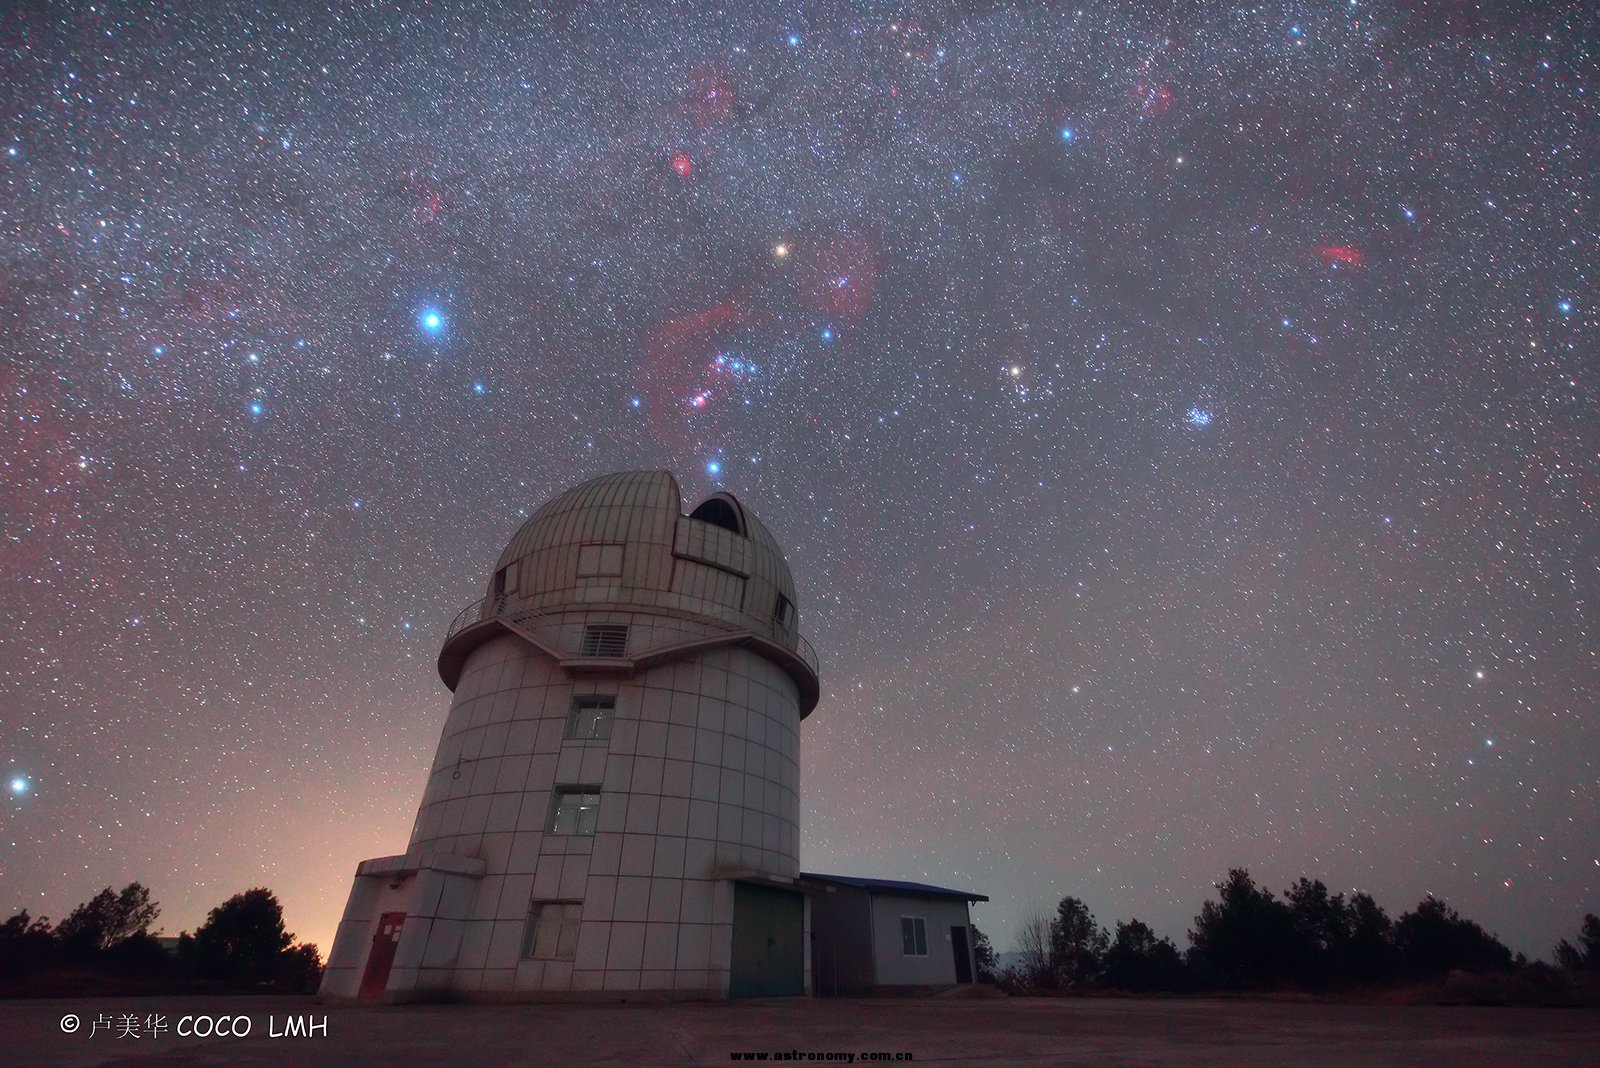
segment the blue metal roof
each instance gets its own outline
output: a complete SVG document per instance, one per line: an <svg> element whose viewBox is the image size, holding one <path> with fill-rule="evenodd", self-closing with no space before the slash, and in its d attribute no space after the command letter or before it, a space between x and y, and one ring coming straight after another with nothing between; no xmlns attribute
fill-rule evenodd
<svg viewBox="0 0 1600 1068"><path fill-rule="evenodd" d="M800 879L826 883L834 883L864 889L870 892L890 892L918 896L952 898L973 901L988 902L990 898L981 894L907 881L854 877L805 872L800 872Z"/></svg>

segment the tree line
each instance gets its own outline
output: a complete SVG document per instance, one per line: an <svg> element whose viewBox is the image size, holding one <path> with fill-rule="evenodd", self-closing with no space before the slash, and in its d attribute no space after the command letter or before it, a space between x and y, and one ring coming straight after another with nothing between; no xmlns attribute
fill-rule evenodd
<svg viewBox="0 0 1600 1068"><path fill-rule="evenodd" d="M52 927L48 917L32 918L25 908L0 925L0 996L46 996L67 993L175 990L242 990L296 993L315 991L323 969L317 946L297 943L284 924L281 904L271 891L258 887L236 894L209 912L206 921L195 930L164 941L149 932L161 909L147 888L134 881L118 892L108 886Z"/></svg>
<svg viewBox="0 0 1600 1068"><path fill-rule="evenodd" d="M1101 926L1081 899L1065 897L1051 916L1038 912L1022 921L1014 963L999 971L987 939L980 935L980 972L1016 992L1123 990L1134 992L1264 991L1289 989L1320 992L1437 980L1460 973L1522 977L1531 988L1572 988L1579 977L1592 988L1600 974L1600 917L1585 915L1575 942L1562 939L1552 952L1553 966L1514 955L1498 938L1431 895L1394 920L1368 893L1333 894L1322 881L1302 877L1279 898L1241 868L1231 870L1196 916L1184 951L1137 919L1117 923L1114 934Z"/></svg>

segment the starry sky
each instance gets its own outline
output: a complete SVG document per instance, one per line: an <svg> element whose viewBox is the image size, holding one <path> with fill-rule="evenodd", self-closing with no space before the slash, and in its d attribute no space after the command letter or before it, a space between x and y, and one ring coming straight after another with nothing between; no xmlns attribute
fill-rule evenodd
<svg viewBox="0 0 1600 1068"><path fill-rule="evenodd" d="M1027 910L1076 894L1106 923L1137 916L1178 941L1225 869L1242 865L1275 890L1303 874L1371 892L1396 915L1430 891L1535 957L1600 905L1600 431L1596 425L1600 32L1587 5L1416 0L1302 0L1251 5L1153 3L429 4L95 4L23 2L0 13L0 773L0 909L60 917L105 884L151 885L171 933L253 884L279 892L291 930L328 948L357 860L403 850L449 698L433 667L446 622L472 599L519 521L557 490L616 468L671 468L691 502L719 488L739 494L785 544L798 584L801 625L823 656L823 701L803 727L802 865L812 870L924 880L988 893L974 916L1003 950Z"/></svg>

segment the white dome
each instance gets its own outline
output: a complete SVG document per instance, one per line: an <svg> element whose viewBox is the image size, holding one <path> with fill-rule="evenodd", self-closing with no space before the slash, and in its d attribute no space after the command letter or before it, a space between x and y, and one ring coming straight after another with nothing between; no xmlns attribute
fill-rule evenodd
<svg viewBox="0 0 1600 1068"><path fill-rule="evenodd" d="M685 515L679 486L670 471L632 471L601 476L560 493L538 509L514 534L489 575L485 599L474 616L453 627L440 658L440 672L452 688L468 648L455 648L475 623L492 623L497 616L526 621L573 613L640 612L697 620L715 632L745 632L801 659L797 678L803 695L817 693L815 662L799 631L793 576L772 533L733 494L716 493ZM803 715L816 702L813 696L802 701Z"/></svg>

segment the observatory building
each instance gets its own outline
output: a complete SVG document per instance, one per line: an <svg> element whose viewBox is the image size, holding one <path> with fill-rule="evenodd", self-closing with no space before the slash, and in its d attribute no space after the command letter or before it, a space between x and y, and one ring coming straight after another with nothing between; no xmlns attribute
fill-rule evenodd
<svg viewBox="0 0 1600 1068"><path fill-rule="evenodd" d="M798 878L799 727L820 697L817 660L797 628L795 591L784 555L768 530L730 494L714 494L685 515L676 480L667 472L628 472L597 478L554 497L521 526L488 574L484 596L451 623L438 659L439 674L454 695L406 852L360 863L327 965L322 994L396 1001L432 997L556 997L636 991L691 998L800 994L810 989L809 912Z"/></svg>

